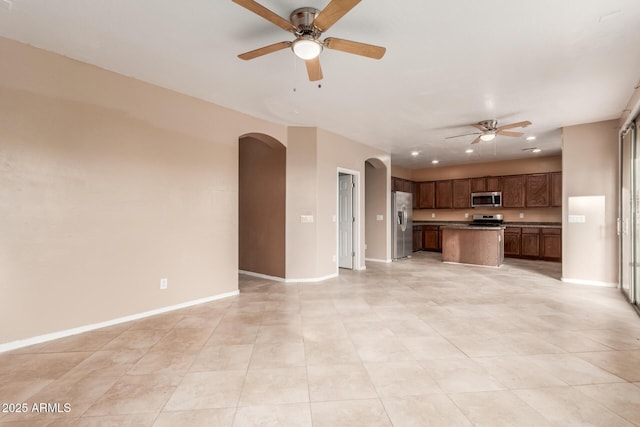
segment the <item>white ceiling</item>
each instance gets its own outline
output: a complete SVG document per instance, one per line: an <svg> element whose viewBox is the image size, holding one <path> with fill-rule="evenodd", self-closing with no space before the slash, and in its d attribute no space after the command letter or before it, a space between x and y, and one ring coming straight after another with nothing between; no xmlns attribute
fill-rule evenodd
<svg viewBox="0 0 640 427"><path fill-rule="evenodd" d="M379 61L326 49L320 57L325 78L319 84L308 82L304 64L287 49L249 61L238 60L237 54L280 41L293 39L292 35L229 0L108 0L0 0L0 35L23 42L278 123L320 127L392 153L392 163L409 168L432 167L431 159L440 159L440 165L499 160L533 156L522 148L536 146L545 150L538 155L560 154L562 126L619 118L640 77L640 0L473 0L439 1L415 0L364 0L324 34L387 47L387 54ZM500 125L529 119L534 124L523 130L537 141L499 136L493 142L474 144L475 153L464 154L474 136L449 139L445 137L475 131L467 125L495 117ZM259 0L263 5L285 18L297 7L310 6L322 9L330 0ZM408 155L413 149L422 152L416 159Z"/></svg>

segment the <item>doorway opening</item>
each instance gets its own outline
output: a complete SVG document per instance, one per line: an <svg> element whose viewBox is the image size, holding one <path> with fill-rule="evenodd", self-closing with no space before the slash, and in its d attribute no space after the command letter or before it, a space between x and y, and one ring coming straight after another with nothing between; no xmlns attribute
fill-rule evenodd
<svg viewBox="0 0 640 427"><path fill-rule="evenodd" d="M239 138L239 178L238 201L239 220L238 229L238 262L240 272L277 280L284 280L286 272L285 268L286 246L286 147L274 138L264 134L252 133Z"/></svg>

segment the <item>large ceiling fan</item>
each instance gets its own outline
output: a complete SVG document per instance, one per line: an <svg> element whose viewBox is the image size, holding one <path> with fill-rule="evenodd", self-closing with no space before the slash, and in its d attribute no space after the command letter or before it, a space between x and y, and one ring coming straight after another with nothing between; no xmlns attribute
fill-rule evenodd
<svg viewBox="0 0 640 427"><path fill-rule="evenodd" d="M494 139L496 135L500 135L514 137L521 137L525 133L509 131L508 129L530 126L529 125L533 124L529 121L523 121L497 127L497 120L485 120L471 125L479 130L481 132L476 132L453 136L444 139L448 139L471 135L479 135L470 144L475 144L481 141L490 141Z"/></svg>
<svg viewBox="0 0 640 427"><path fill-rule="evenodd" d="M238 55L242 60L249 60L290 47L296 55L305 61L310 82L323 79L319 56L324 47L375 59L381 59L385 53L386 48L353 41L335 38L327 38L322 41L320 39L322 33L326 31L362 0L333 0L321 11L312 7L304 7L296 9L292 12L288 21L253 0L231 0L235 3L253 12L281 28L294 34L296 38L294 41L284 41L269 45Z"/></svg>

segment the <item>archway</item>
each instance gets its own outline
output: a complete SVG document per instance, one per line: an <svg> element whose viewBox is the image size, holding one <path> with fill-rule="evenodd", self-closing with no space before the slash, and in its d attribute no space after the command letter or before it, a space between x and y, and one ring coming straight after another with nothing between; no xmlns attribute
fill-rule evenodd
<svg viewBox="0 0 640 427"><path fill-rule="evenodd" d="M252 133L239 137L239 223L238 256L239 270L246 273L285 279L285 257L286 177L286 147L274 138L264 134Z"/></svg>

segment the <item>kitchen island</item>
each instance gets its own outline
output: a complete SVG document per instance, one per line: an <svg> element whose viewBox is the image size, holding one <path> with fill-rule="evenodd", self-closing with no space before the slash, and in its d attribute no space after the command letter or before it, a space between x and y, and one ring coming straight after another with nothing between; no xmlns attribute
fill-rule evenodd
<svg viewBox="0 0 640 427"><path fill-rule="evenodd" d="M504 257L504 226L481 226L459 225L448 225L440 227L442 235L442 258L443 262L470 264L496 267L500 267L503 263Z"/></svg>

